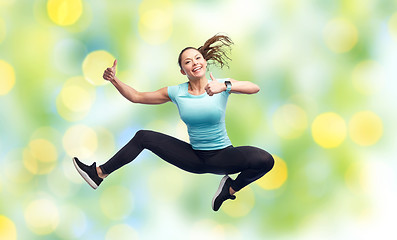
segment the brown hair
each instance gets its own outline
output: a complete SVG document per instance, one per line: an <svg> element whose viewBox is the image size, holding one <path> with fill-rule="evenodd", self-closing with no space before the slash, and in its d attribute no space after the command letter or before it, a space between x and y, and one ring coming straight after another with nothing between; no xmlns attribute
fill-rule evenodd
<svg viewBox="0 0 397 240"><path fill-rule="evenodd" d="M233 42L228 36L216 34L216 35L207 40L203 45L198 48L192 47L187 47L182 50L179 55L178 59L178 63L181 69L182 68L181 61L182 61L181 57L183 52L189 49L195 49L199 51L203 56L206 61L212 61L216 65L217 65L221 68L225 66L229 67L227 61L232 59L227 55L231 50L231 46Z"/></svg>

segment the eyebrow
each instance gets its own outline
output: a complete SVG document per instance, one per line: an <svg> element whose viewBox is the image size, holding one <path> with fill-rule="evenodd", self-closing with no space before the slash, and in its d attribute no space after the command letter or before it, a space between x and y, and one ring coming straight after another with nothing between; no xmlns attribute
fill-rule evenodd
<svg viewBox="0 0 397 240"><path fill-rule="evenodd" d="M188 57L183 60L184 61L185 61L192 58ZM197 57L195 56L199 55L201 54L197 54L193 57Z"/></svg>

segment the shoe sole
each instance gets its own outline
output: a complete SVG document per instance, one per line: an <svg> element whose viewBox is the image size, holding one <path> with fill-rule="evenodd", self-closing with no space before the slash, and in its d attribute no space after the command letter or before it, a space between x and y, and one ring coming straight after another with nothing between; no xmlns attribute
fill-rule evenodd
<svg viewBox="0 0 397 240"><path fill-rule="evenodd" d="M74 165L78 172L82 177L94 190L98 188L98 186L88 175L88 174L81 169L80 168L75 160L75 158L73 158L73 161Z"/></svg>
<svg viewBox="0 0 397 240"><path fill-rule="evenodd" d="M221 192L226 181L229 177L228 175L227 175L223 177L218 188L217 193L216 191L214 198L213 196L212 204L212 208L215 212L214 205L215 199L218 197Z"/></svg>

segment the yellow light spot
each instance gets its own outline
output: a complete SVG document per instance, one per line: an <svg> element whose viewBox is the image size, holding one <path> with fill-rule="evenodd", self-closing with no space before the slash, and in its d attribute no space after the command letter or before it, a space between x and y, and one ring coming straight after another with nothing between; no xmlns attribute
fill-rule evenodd
<svg viewBox="0 0 397 240"><path fill-rule="evenodd" d="M89 97L89 95L86 90L77 86L71 86L69 87L65 87L61 95L63 101L66 106L67 107L72 110L77 111L79 112L88 110L92 104L91 100Z"/></svg>
<svg viewBox="0 0 397 240"><path fill-rule="evenodd" d="M117 224L119 225L112 226L107 233L105 237L105 240L110 240L129 239L139 239L138 233L130 226L126 224Z"/></svg>
<svg viewBox="0 0 397 240"><path fill-rule="evenodd" d="M352 140L356 143L363 146L369 146L375 144L381 137L383 133L383 127L382 120L374 113L370 111L362 111L364 112L359 112L355 114L352 118L349 123L349 134Z"/></svg>
<svg viewBox="0 0 397 240"><path fill-rule="evenodd" d="M67 80L64 85L60 93L57 98L56 103L57 109L59 114L65 119L71 121L77 121L83 119L88 113L92 106L94 102L96 97L95 88L90 84L82 77L74 77Z"/></svg>
<svg viewBox="0 0 397 240"><path fill-rule="evenodd" d="M0 18L0 43L5 39L6 33L6 26L4 21Z"/></svg>
<svg viewBox="0 0 397 240"><path fill-rule="evenodd" d="M0 239L9 240L16 240L17 238L17 231L14 222L12 221L8 218L6 216L0 215Z"/></svg>
<svg viewBox="0 0 397 240"><path fill-rule="evenodd" d="M312 124L312 134L314 139L316 143L325 148L334 148L340 145L344 140L346 136L346 124L344 120L336 113L328 112L329 113L324 113L316 117Z"/></svg>
<svg viewBox="0 0 397 240"><path fill-rule="evenodd" d="M105 190L102 194L100 198L100 206L103 213L109 218L113 220L120 220L126 218L131 212L133 208L133 202L132 193L126 188L118 186L113 186L115 187L110 187Z"/></svg>
<svg viewBox="0 0 397 240"><path fill-rule="evenodd" d="M166 0L148 1L146 0L141 3L139 14L140 13L139 25L138 26L140 36L147 42L154 45L163 43L169 39L172 33L172 6L170 2Z"/></svg>
<svg viewBox="0 0 397 240"><path fill-rule="evenodd" d="M83 63L82 68L85 79L91 83L92 84L97 86L105 84L109 82L103 79L103 74L106 69L113 66L113 63L115 59L116 58L109 53L103 50L97 50L99 51L94 51L88 54L84 60ZM117 73L117 69L116 67L116 71Z"/></svg>
<svg viewBox="0 0 397 240"><path fill-rule="evenodd" d="M23 153L23 163L27 170L34 174L47 174L53 170L56 165L58 155L56 148L52 143L45 139L33 139L29 144L28 148L25 149Z"/></svg>
<svg viewBox="0 0 397 240"><path fill-rule="evenodd" d="M65 133L63 140L63 145L66 152L69 156L74 157L76 156L82 159L86 159L92 156L96 150L98 145L98 141L96 132L92 129L84 125L76 125L69 128Z"/></svg>
<svg viewBox="0 0 397 240"><path fill-rule="evenodd" d="M274 165L272 169L269 172L255 182L260 186L260 187L267 190L271 190L279 188L284 184L288 177L288 171L287 166L284 160L283 160L279 157L275 155L273 155L274 161Z"/></svg>
<svg viewBox="0 0 397 240"><path fill-rule="evenodd" d="M326 26L324 30L324 36L326 44L329 48L331 50L337 53L342 53L350 51L356 44L358 40L358 32L355 26L349 21L345 19L337 18L339 19L334 19L329 22Z"/></svg>
<svg viewBox="0 0 397 240"><path fill-rule="evenodd" d="M384 70L380 64L374 61L369 60L365 61L359 63L354 69L352 74L352 78L353 86L361 93L366 95L370 95L376 93L382 86L385 81L385 77Z"/></svg>
<svg viewBox="0 0 397 240"><path fill-rule="evenodd" d="M15 75L14 70L12 66L6 62L2 60L0 60L0 71L1 75L0 80L0 96L3 95L7 94L13 87L15 84Z"/></svg>
<svg viewBox="0 0 397 240"><path fill-rule="evenodd" d="M307 117L305 111L301 108L293 104L286 104L278 109L275 113L273 117L273 125L276 132L280 137L287 139L294 139L300 137L304 131L307 127Z"/></svg>
<svg viewBox="0 0 397 240"><path fill-rule="evenodd" d="M44 235L52 233L58 225L59 221L59 214L57 206L50 200L46 199L39 199L34 201L29 204L25 211L25 219L28 226L33 232L39 235Z"/></svg>
<svg viewBox="0 0 397 240"><path fill-rule="evenodd" d="M74 24L79 19L82 14L83 10L83 6L81 0L48 0L47 7L48 14L51 20L55 23L61 26L65 26Z"/></svg>
<svg viewBox="0 0 397 240"><path fill-rule="evenodd" d="M397 41L397 12L393 14L389 21L389 31L395 41Z"/></svg>
<svg viewBox="0 0 397 240"><path fill-rule="evenodd" d="M241 190L237 193L236 194L238 201L225 201L221 208L224 212L230 216L235 217L241 217L246 215L251 211L254 206L255 202L255 199L254 194L251 188L252 187L247 186Z"/></svg>

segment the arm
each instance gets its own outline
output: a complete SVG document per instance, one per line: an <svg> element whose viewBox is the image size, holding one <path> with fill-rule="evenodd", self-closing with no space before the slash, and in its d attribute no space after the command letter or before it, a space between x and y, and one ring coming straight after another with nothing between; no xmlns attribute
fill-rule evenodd
<svg viewBox="0 0 397 240"><path fill-rule="evenodd" d="M105 70L103 76L104 79L110 81L123 96L130 101L134 103L149 104L161 104L166 102L171 101L168 95L167 87L165 87L153 92L140 92L119 80L115 75L115 68L117 63L116 59L112 67Z"/></svg>
<svg viewBox="0 0 397 240"><path fill-rule="evenodd" d="M247 81L238 81L233 79L229 79L232 85L230 93L245 94L254 94L260 91L260 90L259 86L254 83ZM225 89L226 91L226 87L225 85Z"/></svg>
<svg viewBox="0 0 397 240"><path fill-rule="evenodd" d="M247 81L238 81L233 79L229 79L232 85L230 93L247 94L254 94L260 91L260 90L259 86L251 82ZM205 88L208 94L208 95L213 96L211 95L225 91L227 90L226 85L222 82L218 82L213 76L211 72L210 76L212 80Z"/></svg>

